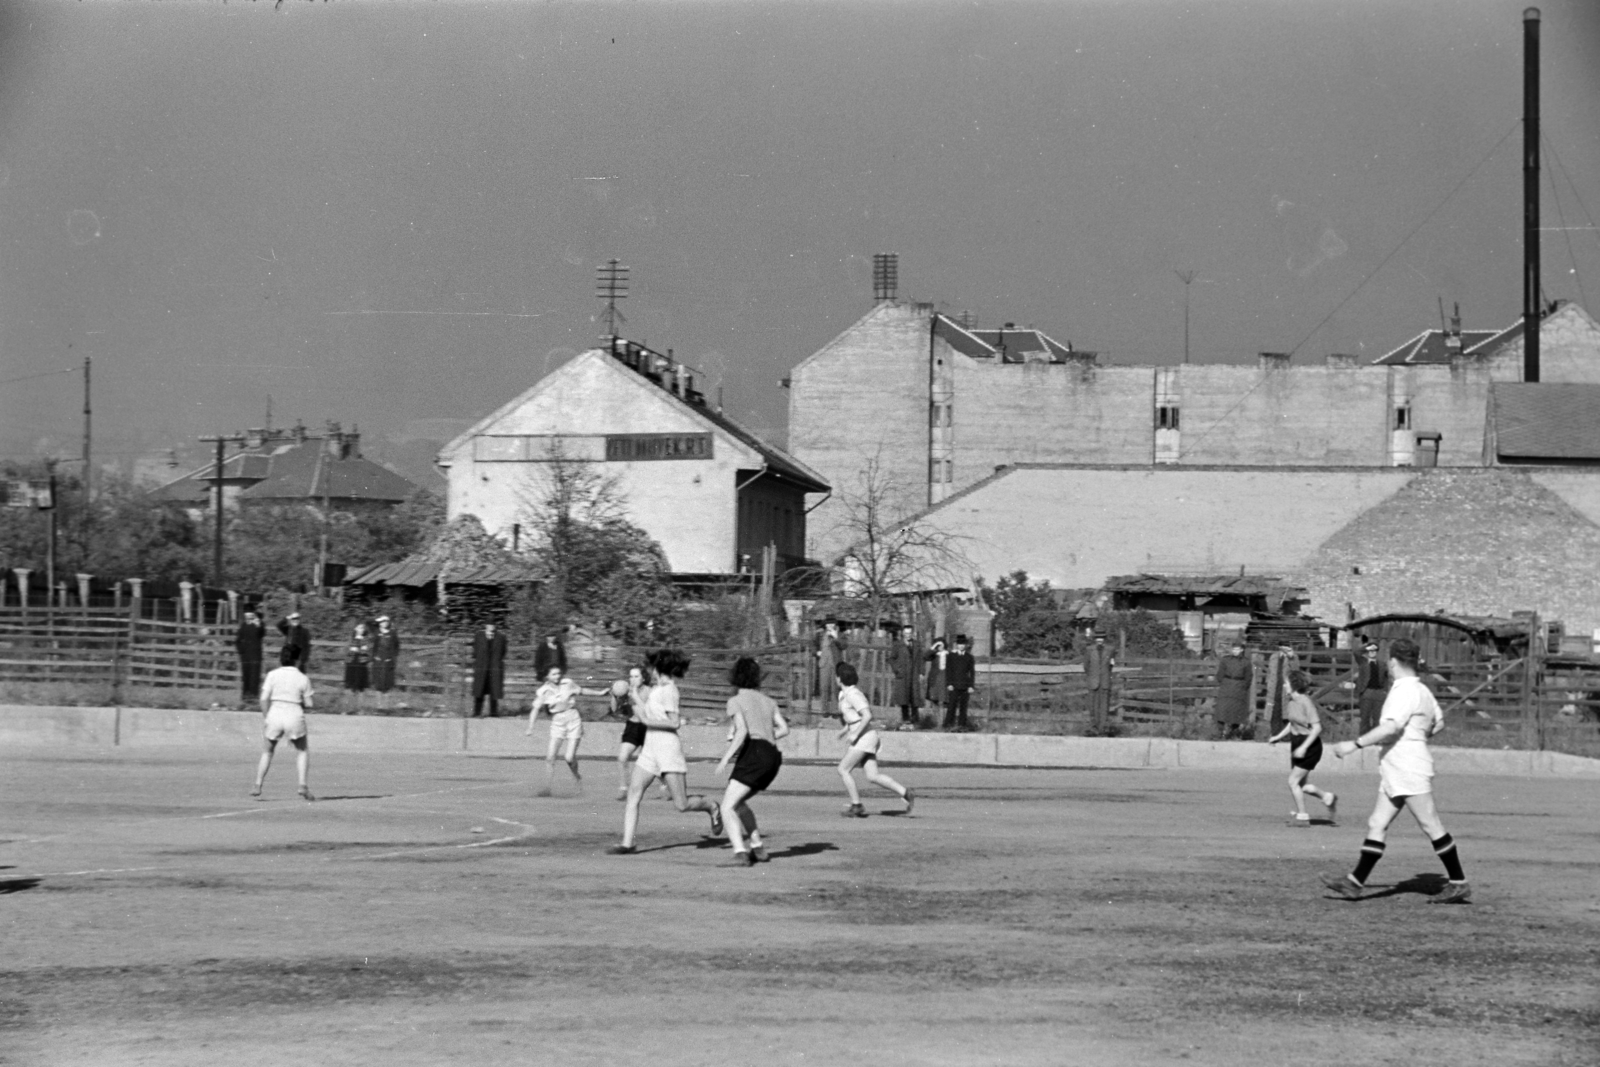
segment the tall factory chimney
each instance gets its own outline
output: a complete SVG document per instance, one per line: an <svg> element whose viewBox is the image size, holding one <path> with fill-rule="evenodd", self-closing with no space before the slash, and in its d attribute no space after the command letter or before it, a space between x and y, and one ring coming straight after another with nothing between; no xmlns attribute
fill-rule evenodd
<svg viewBox="0 0 1600 1067"><path fill-rule="evenodd" d="M1523 381L1536 382L1540 381L1539 327L1542 298L1540 279L1540 232L1539 174L1540 138L1539 126L1540 36L1540 10L1531 6L1524 11L1524 145L1523 149L1524 205L1523 326L1524 348Z"/></svg>

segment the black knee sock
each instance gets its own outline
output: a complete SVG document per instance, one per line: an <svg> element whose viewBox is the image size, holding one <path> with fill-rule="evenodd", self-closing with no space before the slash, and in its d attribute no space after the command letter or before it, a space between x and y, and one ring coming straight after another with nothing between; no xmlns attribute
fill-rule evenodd
<svg viewBox="0 0 1600 1067"><path fill-rule="evenodd" d="M1352 879L1359 885L1365 885L1367 879L1384 853L1385 847L1385 842L1371 839L1365 839L1362 844L1357 865L1351 874Z"/></svg>
<svg viewBox="0 0 1600 1067"><path fill-rule="evenodd" d="M1439 838L1432 841L1434 851L1445 867L1449 880L1453 882L1466 882L1464 871L1453 839L1448 832Z"/></svg>

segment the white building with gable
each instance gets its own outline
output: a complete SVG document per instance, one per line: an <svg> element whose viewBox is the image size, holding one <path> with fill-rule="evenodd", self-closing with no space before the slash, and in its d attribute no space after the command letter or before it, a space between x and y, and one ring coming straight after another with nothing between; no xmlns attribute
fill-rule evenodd
<svg viewBox="0 0 1600 1067"><path fill-rule="evenodd" d="M692 370L671 358L619 337L576 357L445 445L436 460L448 479L448 515L475 514L489 532L509 545L528 524L544 483L541 473L553 455L594 462L616 478L630 518L661 545L673 574L708 577L760 570L762 552L770 545L776 548L778 572L804 562L807 494L828 494L829 486L808 467L750 433L710 405L696 388Z"/></svg>

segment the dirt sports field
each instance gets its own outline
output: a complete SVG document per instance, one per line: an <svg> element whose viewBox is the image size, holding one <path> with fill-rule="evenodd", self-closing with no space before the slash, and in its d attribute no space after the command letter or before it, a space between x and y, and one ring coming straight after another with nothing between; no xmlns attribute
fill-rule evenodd
<svg viewBox="0 0 1600 1067"><path fill-rule="evenodd" d="M1328 897L1316 877L1353 861L1374 779L1324 775L1345 796L1343 826L1286 827L1287 796L1278 776L1211 771L1030 771L918 767L892 769L921 796L910 819L886 795L869 796L870 819L846 821L831 767L790 766L760 804L773 860L750 870L722 867L730 853L702 836L706 820L647 799L638 856L604 856L621 822L612 765L588 761L588 795L535 799L529 788L543 761L462 756L317 755L312 805L293 798L293 764L279 756L261 803L248 799L249 753L149 754L36 749L0 755L0 1063L13 1064L305 1065L380 1064L740 1065L855 1064L1575 1065L1600 1063L1600 794L1593 781L1489 777L1441 779L1438 796L1477 891L1470 906L1427 905L1440 867L1408 820L1374 876L1375 899L1353 904ZM690 785L713 786L711 763L695 763Z"/></svg>

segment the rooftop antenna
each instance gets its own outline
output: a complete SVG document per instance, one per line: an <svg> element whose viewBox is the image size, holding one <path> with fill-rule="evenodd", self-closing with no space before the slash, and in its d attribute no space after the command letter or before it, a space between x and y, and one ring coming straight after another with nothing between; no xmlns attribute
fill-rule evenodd
<svg viewBox="0 0 1600 1067"><path fill-rule="evenodd" d="M614 257L597 269L597 297L607 302L601 316L606 328L606 338L613 339L620 337L619 326L626 321L616 303L628 295L629 267L622 264Z"/></svg>
<svg viewBox="0 0 1600 1067"><path fill-rule="evenodd" d="M1188 364L1190 360L1190 286L1197 273L1194 269L1188 270L1175 270L1175 273L1184 285L1184 364Z"/></svg>

